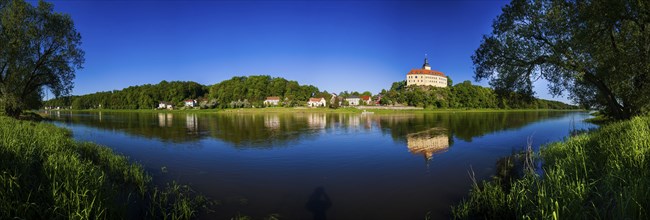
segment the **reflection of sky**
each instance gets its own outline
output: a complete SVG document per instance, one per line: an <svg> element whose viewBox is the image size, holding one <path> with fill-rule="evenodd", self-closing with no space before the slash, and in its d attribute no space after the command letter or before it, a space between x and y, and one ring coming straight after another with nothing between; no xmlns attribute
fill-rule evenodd
<svg viewBox="0 0 650 220"><path fill-rule="evenodd" d="M493 174L496 160L522 148L530 135L535 146L550 141L558 141L568 134L573 116L577 129L595 127L581 121L587 114L577 113L558 118L532 123L516 129L498 131L474 138L469 142L454 138L444 153L436 154L432 161L422 162L422 154L411 154L408 137L397 139L384 132L372 118L341 114L328 114L302 115L308 125L305 132L316 131L287 142L266 141L261 143L264 147L256 148L240 148L229 142L215 138L203 138L190 142L173 142L131 135L119 130L105 130L77 124L54 123L71 129L76 139L96 142L113 148L116 152L129 156L131 160L141 162L157 178L178 180L182 183L191 183L196 190L221 201L230 209L220 209L213 218L226 219L239 212L259 218L271 213L279 213L288 219L307 219L311 214L303 208L307 198L316 186L324 186L333 202L333 208L327 214L334 219L403 219L418 218L430 211L436 214L435 218L448 218L449 206L465 196L471 183L467 173L470 168L475 172L478 179L484 179ZM444 133L434 128L413 133L412 136L433 138L444 145ZM174 119L181 118L188 126L200 121L201 115L183 117L176 115ZM226 198L246 198L249 202L246 206L231 202ZM263 120L262 127L276 120L271 114L258 119ZM168 173L163 175L159 171L162 166L167 167ZM285 123L280 116L278 124ZM350 121L359 123L350 125Z"/></svg>

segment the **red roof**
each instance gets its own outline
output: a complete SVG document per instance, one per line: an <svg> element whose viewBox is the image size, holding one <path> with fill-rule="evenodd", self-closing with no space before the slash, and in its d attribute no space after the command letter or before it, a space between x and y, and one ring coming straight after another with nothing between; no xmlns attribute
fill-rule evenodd
<svg viewBox="0 0 650 220"><path fill-rule="evenodd" d="M266 100L280 100L280 97L274 96L270 96L272 97L267 97Z"/></svg>
<svg viewBox="0 0 650 220"><path fill-rule="evenodd" d="M324 98L311 98L310 97L309 102L319 102Z"/></svg>
<svg viewBox="0 0 650 220"><path fill-rule="evenodd" d="M436 75L445 77L445 75L441 72L433 70L419 69L413 69L406 75L419 74Z"/></svg>
<svg viewBox="0 0 650 220"><path fill-rule="evenodd" d="M361 99L365 101L371 100L371 97L369 96L361 96Z"/></svg>

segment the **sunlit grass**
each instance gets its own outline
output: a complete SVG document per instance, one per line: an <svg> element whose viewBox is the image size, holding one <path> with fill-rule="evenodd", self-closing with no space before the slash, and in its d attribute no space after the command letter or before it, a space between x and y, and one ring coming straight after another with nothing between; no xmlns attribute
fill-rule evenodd
<svg viewBox="0 0 650 220"><path fill-rule="evenodd" d="M128 158L114 153L111 149L91 143L82 143L74 141L69 130L58 128L51 124L20 121L5 117L0 117L0 199L0 219L113 219L136 218L169 219L188 219L196 216L199 209L209 203L207 199L192 192L188 186L172 183L161 189L153 185L151 176L146 173L141 165L129 162Z"/></svg>
<svg viewBox="0 0 650 220"><path fill-rule="evenodd" d="M631 120L609 124L596 131L575 136L561 142L551 144L543 148L535 157L543 162L543 174L539 175L531 171L526 172L521 178L515 180L507 187L496 182L475 183L468 199L452 209L454 218L505 219L643 219L649 218L650 198L650 117L638 117Z"/></svg>

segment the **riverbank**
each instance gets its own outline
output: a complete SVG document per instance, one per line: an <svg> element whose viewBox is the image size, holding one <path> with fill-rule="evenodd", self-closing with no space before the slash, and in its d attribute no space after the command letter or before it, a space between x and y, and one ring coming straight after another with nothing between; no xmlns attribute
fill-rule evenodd
<svg viewBox="0 0 650 220"><path fill-rule="evenodd" d="M159 219L165 218L180 219L188 219L196 216L200 209L210 204L207 199L192 192L189 187L175 183L166 183L164 187L157 187L141 165L129 162L127 157L116 154L110 149L93 143L81 143L72 139L70 131L50 124L16 120L8 117L0 116L0 199L0 219L10 219L14 218L27 219L61 218L66 219L115 219L136 218Z"/></svg>
<svg viewBox="0 0 650 220"><path fill-rule="evenodd" d="M226 109L194 109L172 110L142 109L98 109L76 110L46 110L49 111L61 111L84 112L131 112L154 113L238 113L354 113L371 112L380 114L403 113L446 113L469 112L520 112L543 111L586 111L581 109L408 109L402 109L398 108L394 109L369 109L350 107L344 107L336 109L326 108L317 108L297 107L293 108L285 107L271 107L267 108L248 108Z"/></svg>
<svg viewBox="0 0 650 220"><path fill-rule="evenodd" d="M570 137L566 141L554 143L542 148L533 158L543 161L542 172L527 172L521 177L507 184L494 181L475 183L467 199L457 206L452 208L454 217L461 219L563 219L645 219L650 218L650 169L650 117L645 116L605 125L598 130Z"/></svg>

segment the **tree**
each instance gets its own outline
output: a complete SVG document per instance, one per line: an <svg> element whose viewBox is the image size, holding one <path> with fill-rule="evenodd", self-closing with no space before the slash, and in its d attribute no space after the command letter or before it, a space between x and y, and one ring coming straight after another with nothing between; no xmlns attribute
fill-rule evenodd
<svg viewBox="0 0 650 220"><path fill-rule="evenodd" d="M84 53L80 48L81 36L76 30L70 15L54 13L52 4L40 0L36 7L22 0L0 0L0 100L7 115L18 118L23 109L27 108L32 99L37 95L40 100L42 89L47 88L57 97L69 94L72 89L76 69L80 69L84 61Z"/></svg>
<svg viewBox="0 0 650 220"><path fill-rule="evenodd" d="M583 106L600 108L605 114L613 118L624 119L650 111L650 27L650 4L646 1L620 0L580 1L513 0L494 21L492 34L484 36L482 43L472 57L475 68L475 76L477 80L488 79L495 90L514 91L525 94L532 94L532 83L539 78L548 80L551 94L560 96L564 92L569 92L571 98Z"/></svg>

